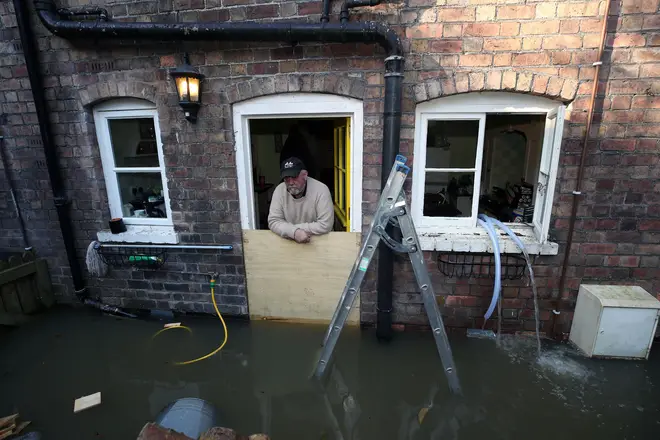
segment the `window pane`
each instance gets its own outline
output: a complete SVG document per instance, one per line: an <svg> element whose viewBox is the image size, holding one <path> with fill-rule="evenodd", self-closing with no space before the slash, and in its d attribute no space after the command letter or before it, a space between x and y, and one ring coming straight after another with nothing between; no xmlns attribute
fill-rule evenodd
<svg viewBox="0 0 660 440"><path fill-rule="evenodd" d="M134 119L112 119L108 120L110 134L116 167L158 167L159 163L155 133L154 122L152 118L138 118Z"/></svg>
<svg viewBox="0 0 660 440"><path fill-rule="evenodd" d="M123 217L145 217L166 218L166 209L164 203L162 180L160 173L117 173L119 189L121 200Z"/></svg>
<svg viewBox="0 0 660 440"><path fill-rule="evenodd" d="M475 168L478 139L479 125L479 120L428 120L427 147L426 168Z"/></svg>
<svg viewBox="0 0 660 440"><path fill-rule="evenodd" d="M426 173L424 201L424 211L422 215L432 217L470 217L472 214L472 208L474 177L474 173L470 172L453 172L451 173L439 172Z"/></svg>

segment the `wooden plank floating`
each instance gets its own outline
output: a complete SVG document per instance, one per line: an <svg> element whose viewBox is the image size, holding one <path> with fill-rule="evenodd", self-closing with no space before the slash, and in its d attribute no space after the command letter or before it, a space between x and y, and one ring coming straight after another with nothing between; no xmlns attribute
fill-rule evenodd
<svg viewBox="0 0 660 440"><path fill-rule="evenodd" d="M330 321L336 308L359 251L361 234L350 232L333 232L320 236L314 236L309 244L300 244L282 238L267 230L243 230L243 237L249 310L252 319L278 319L292 321L326 323ZM354 324L359 324L359 298L356 298L348 322Z"/></svg>
<svg viewBox="0 0 660 440"><path fill-rule="evenodd" d="M84 410L97 406L101 404L101 394L102 393L98 392L93 394L76 399L74 403L74 414Z"/></svg>

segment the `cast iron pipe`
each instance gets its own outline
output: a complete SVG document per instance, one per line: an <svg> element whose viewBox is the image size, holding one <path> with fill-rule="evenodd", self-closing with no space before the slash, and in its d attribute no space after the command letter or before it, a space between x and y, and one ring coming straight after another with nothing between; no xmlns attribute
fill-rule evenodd
<svg viewBox="0 0 660 440"><path fill-rule="evenodd" d="M590 131L592 125L595 101L598 91L600 68L602 64L604 48L607 32L609 10L611 1L607 0L605 7L604 16L602 22L599 48L597 61L593 64L595 68L593 78L593 83L588 110L586 126L586 131L582 147L577 179L575 189L573 192L572 207L570 216L567 240L560 277L558 294L554 301L554 308L551 327L552 334L557 338L561 336L558 330L558 315L561 311L562 294L565 287L567 269L572 245L579 198L582 194L581 187L584 174L584 169L590 137Z"/></svg>
<svg viewBox="0 0 660 440"><path fill-rule="evenodd" d="M329 22L329 18L331 6L331 0L323 0L321 17L320 19L321 23L325 23Z"/></svg>
<svg viewBox="0 0 660 440"><path fill-rule="evenodd" d="M27 236L26 230L20 207L17 200L15 188L9 168L9 164L4 147L4 137L0 134L0 156L12 200L21 231L25 250L27 251L31 249Z"/></svg>
<svg viewBox="0 0 660 440"><path fill-rule="evenodd" d="M54 0L34 0L35 8L44 26L54 34L66 38L137 38L161 40L269 41L298 42L358 42L379 44L388 53L385 62L385 91L381 180L383 187L399 149L404 61L401 41L395 32L383 24L374 22L352 23L265 23L240 22L204 23L151 23L129 22L72 22L57 18ZM379 338L391 338L391 329L393 257L390 249L382 245L379 249L377 322Z"/></svg>
<svg viewBox="0 0 660 440"><path fill-rule="evenodd" d="M360 42L377 43L385 49L388 55L402 56L402 47L398 35L383 24L375 22L351 23L306 23L284 22L263 23L247 22L192 23L111 22L71 21L63 20L57 16L53 0L33 0L38 16L45 27L55 35L65 38L134 38L171 41L176 40L253 41L279 41L291 43L302 42Z"/></svg>
<svg viewBox="0 0 660 440"><path fill-rule="evenodd" d="M100 19L106 21L108 20L109 15L106 9L102 8L82 9L84 10L74 11L67 9L62 8L57 11L58 15L63 18L73 19L72 20L80 17L89 19L94 18Z"/></svg>
<svg viewBox="0 0 660 440"><path fill-rule="evenodd" d="M19 0L13 0L14 8L33 98L35 105L40 133L43 146L47 169L62 236L69 265L75 293L80 298L86 297L87 293L82 270L76 255L73 225L69 214L70 202L67 197L58 162L56 147L53 142L50 119L44 94L44 87L38 59L38 53L28 11L27 1Z"/></svg>
<svg viewBox="0 0 660 440"><path fill-rule="evenodd" d="M349 9L357 7L374 6L379 5L382 0L346 0L342 5L340 13L340 22L344 23L349 21Z"/></svg>

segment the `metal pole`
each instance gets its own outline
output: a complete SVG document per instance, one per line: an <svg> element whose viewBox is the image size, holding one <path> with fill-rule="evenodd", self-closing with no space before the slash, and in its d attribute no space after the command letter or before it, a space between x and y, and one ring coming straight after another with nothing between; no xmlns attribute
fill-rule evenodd
<svg viewBox="0 0 660 440"><path fill-rule="evenodd" d="M21 212L20 207L17 201L14 185L10 175L9 166L5 150L4 149L4 137L0 135L0 156L1 158L5 176L8 183L9 188L13 203L14 203L16 213L24 244L24 248L26 251L32 249L28 241L26 230L23 218Z"/></svg>
<svg viewBox="0 0 660 440"><path fill-rule="evenodd" d="M99 247L106 247L129 248L157 248L180 249L206 249L229 250L233 250L233 245L152 245L144 244L146 245L134 244L121 244L105 243L101 243Z"/></svg>

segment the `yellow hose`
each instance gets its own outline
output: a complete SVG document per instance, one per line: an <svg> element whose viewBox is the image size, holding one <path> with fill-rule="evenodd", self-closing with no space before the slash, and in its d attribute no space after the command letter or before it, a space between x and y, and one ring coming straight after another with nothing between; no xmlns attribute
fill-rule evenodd
<svg viewBox="0 0 660 440"><path fill-rule="evenodd" d="M215 284L215 280L213 278L210 282L211 286L211 290L212 302L215 310L222 324L224 331L224 339L221 345L213 351L201 357L194 359L182 362L175 362L174 365L186 365L201 361L211 357L220 351L224 347L228 340L228 334L226 324L219 310L215 299L214 288ZM188 327L184 326L177 326L173 327L170 327L159 330L152 338L165 331L176 328L181 328L186 330L192 333L192 332Z"/></svg>

